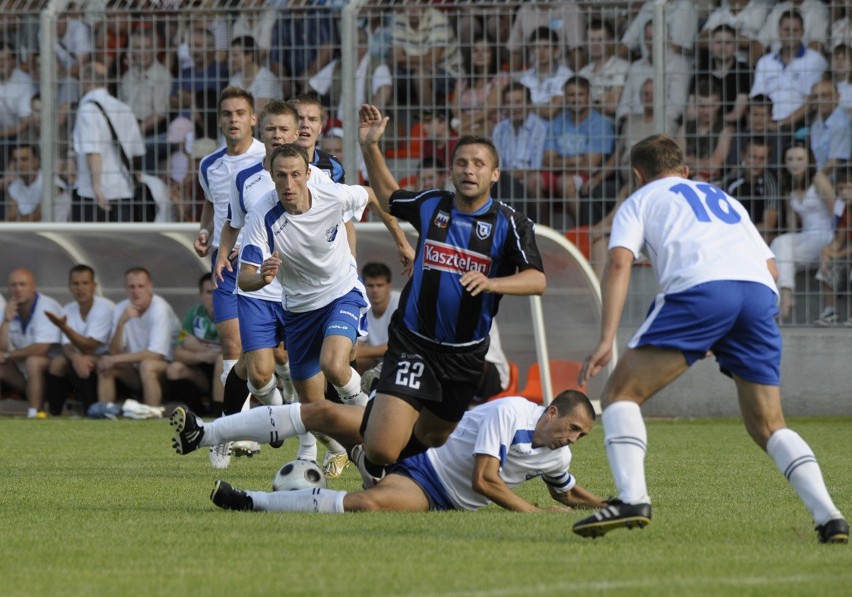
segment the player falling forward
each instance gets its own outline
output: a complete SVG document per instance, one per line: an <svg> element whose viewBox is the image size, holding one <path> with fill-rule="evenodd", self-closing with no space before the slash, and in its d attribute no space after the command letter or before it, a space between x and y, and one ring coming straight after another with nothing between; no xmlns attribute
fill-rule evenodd
<svg viewBox="0 0 852 597"><path fill-rule="evenodd" d="M779 388L782 339L775 319L778 314L775 259L740 203L712 185L690 181L681 150L672 138L657 134L638 143L631 151L631 166L640 188L618 209L612 228L608 263L604 274L603 311L600 342L581 368L580 383L585 383L609 362L628 289L632 265L644 245L662 289L648 317L629 342L602 394L604 442L619 497L594 515L573 524L574 533L587 537L598 537L615 528L643 527L651 522L651 505L646 486L644 464L647 434L639 406L712 350L722 371L734 378L745 427L755 442L768 453L810 511L821 543L848 543L849 527L829 495L813 451L798 434L785 426Z"/></svg>

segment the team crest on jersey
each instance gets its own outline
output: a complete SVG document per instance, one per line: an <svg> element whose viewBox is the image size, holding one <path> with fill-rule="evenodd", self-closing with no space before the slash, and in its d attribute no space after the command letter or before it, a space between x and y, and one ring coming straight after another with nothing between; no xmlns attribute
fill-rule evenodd
<svg viewBox="0 0 852 597"><path fill-rule="evenodd" d="M478 221L476 227L476 235L480 240L484 240L490 236L492 228L492 223L486 222Z"/></svg>
<svg viewBox="0 0 852 597"><path fill-rule="evenodd" d="M467 250L437 241L427 240L424 246L424 257L423 266L425 270L433 269L462 275L468 271L478 271L488 276L492 261L490 257L477 252Z"/></svg>
<svg viewBox="0 0 852 597"><path fill-rule="evenodd" d="M338 225L329 228L325 231L327 242L332 243L336 238L338 231Z"/></svg>
<svg viewBox="0 0 852 597"><path fill-rule="evenodd" d="M448 227L449 222L450 217L448 213L443 211L439 211L435 217L434 221L434 225L439 228L443 229Z"/></svg>

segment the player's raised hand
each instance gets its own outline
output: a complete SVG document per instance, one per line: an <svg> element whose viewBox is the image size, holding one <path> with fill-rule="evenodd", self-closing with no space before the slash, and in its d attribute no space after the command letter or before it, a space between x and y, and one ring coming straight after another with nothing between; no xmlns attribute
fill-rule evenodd
<svg viewBox="0 0 852 597"><path fill-rule="evenodd" d="M375 106L367 104L363 104L359 111L359 139L360 143L366 145L378 143L382 136L389 119L386 115L383 117L379 109Z"/></svg>

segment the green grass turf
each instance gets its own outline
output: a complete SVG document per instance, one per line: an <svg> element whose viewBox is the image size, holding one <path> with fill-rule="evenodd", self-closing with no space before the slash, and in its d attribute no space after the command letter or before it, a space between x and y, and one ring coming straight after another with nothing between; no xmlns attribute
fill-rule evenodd
<svg viewBox="0 0 852 597"><path fill-rule="evenodd" d="M277 466L295 456L295 439L277 451L266 446L256 458L233 460L229 470L216 472L208 464L206 450L180 458L171 450L168 421L0 420L0 595L483 595L551 595L574 592L643 595L849 595L852 591L852 546L818 545L810 517L767 456L752 444L738 420L686 421L649 421L648 479L654 504L654 521L646 530L615 531L600 540L581 539L569 529L586 511L521 516L493 507L474 513L320 515L228 512L217 509L208 499L215 478L223 478L242 488L268 489ZM852 515L852 418L791 420L816 452L837 506ZM599 426L575 448L574 474L583 485L605 496L613 491ZM541 482L535 479L518 489L523 496L543 506L551 503ZM332 487L355 490L361 482L352 465Z"/></svg>

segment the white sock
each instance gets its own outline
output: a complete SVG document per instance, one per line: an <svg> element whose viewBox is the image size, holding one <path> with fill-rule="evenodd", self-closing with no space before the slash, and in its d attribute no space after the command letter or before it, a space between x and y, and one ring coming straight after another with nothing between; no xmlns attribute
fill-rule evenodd
<svg viewBox="0 0 852 597"><path fill-rule="evenodd" d="M305 432L299 413L301 404L293 405L271 406L260 407L227 416L224 416L204 425L204 434L200 445L211 446L231 441L245 440L256 441L260 443L270 443L298 435ZM298 419L298 426L293 421L294 417Z"/></svg>
<svg viewBox="0 0 852 597"><path fill-rule="evenodd" d="M254 395L262 404L267 405L274 406L283 404L283 400L277 386L275 377L273 376L262 388L256 388L249 379L247 386L252 395Z"/></svg>
<svg viewBox="0 0 852 597"><path fill-rule="evenodd" d="M324 434L317 433L316 436L319 441L326 447L329 452L336 454L345 453L346 449L336 440Z"/></svg>
<svg viewBox="0 0 852 597"><path fill-rule="evenodd" d="M298 401L298 395L292 381L290 372L289 363L280 364L276 363L275 368L277 378L280 382L282 397L283 401L289 404Z"/></svg>
<svg viewBox="0 0 852 597"><path fill-rule="evenodd" d="M254 510L258 511L281 512L308 512L331 513L343 513L343 499L348 492L317 488L287 491L269 492L262 492L248 491L247 493L253 500Z"/></svg>
<svg viewBox="0 0 852 597"><path fill-rule="evenodd" d="M317 448L317 441L315 437L312 433L310 432L299 435L300 446L297 453L297 458L307 460L316 461L318 453Z"/></svg>
<svg viewBox="0 0 852 597"><path fill-rule="evenodd" d="M834 518L840 518L841 514L834 504L826 488L819 465L813 452L806 442L794 431L784 428L773 433L768 440L766 450L778 468L786 478L812 515L816 524L821 525Z"/></svg>
<svg viewBox="0 0 852 597"><path fill-rule="evenodd" d="M223 371L220 377L220 382L224 385L231 370L235 365L239 361L236 359L223 359Z"/></svg>
<svg viewBox="0 0 852 597"><path fill-rule="evenodd" d="M620 500L626 504L650 503L646 484L644 462L647 446L647 434L639 405L630 401L618 401L608 406L601 415L604 428L604 441L606 451Z"/></svg>
<svg viewBox="0 0 852 597"><path fill-rule="evenodd" d="M368 397L361 390L361 376L354 369L350 368L351 372L350 380L343 386L333 386L344 404L352 404L362 406L367 405Z"/></svg>
<svg viewBox="0 0 852 597"><path fill-rule="evenodd" d="M37 416L38 410L37 408L29 407L27 411L27 417L30 418L34 418Z"/></svg>

